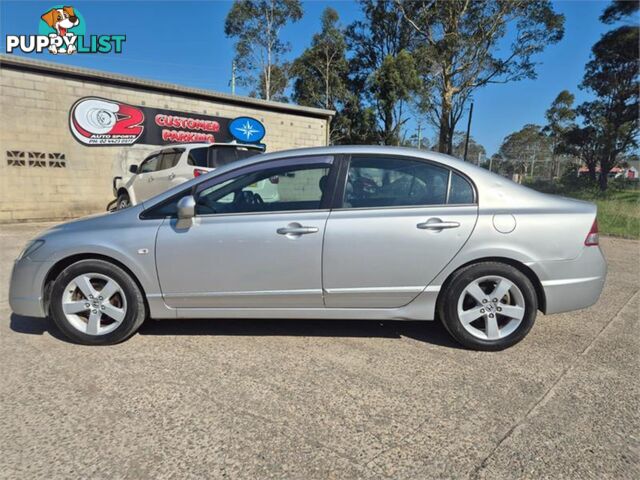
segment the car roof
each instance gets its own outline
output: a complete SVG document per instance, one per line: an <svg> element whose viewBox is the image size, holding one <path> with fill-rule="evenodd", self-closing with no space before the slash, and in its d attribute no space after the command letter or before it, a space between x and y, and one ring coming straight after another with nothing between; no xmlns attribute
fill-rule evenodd
<svg viewBox="0 0 640 480"><path fill-rule="evenodd" d="M147 156L155 155L164 151L178 148L179 149L183 149L190 150L194 148L209 147L221 147L225 148L234 147L246 148L252 150L263 151L263 147L256 144L249 144L229 142L225 143L214 143L200 142L198 143L195 142L191 143L180 143L164 145L157 149L150 152Z"/></svg>

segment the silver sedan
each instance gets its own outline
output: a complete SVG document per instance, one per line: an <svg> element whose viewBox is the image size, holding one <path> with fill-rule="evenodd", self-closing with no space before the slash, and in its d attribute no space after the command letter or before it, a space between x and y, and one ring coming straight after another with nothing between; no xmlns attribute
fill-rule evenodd
<svg viewBox="0 0 640 480"><path fill-rule="evenodd" d="M83 344L113 344L132 336L146 318L256 318L425 320L439 318L454 338L471 349L503 350L524 338L532 327L538 310L548 314L584 308L597 302L605 280L606 264L598 244L596 208L593 204L539 193L475 166L444 155L410 149L382 147L332 147L278 152L227 165L128 209L59 225L30 242L14 264L9 299L14 313L38 317L50 315L62 332L72 340ZM254 187L262 182L277 187L278 195L263 199Z"/></svg>

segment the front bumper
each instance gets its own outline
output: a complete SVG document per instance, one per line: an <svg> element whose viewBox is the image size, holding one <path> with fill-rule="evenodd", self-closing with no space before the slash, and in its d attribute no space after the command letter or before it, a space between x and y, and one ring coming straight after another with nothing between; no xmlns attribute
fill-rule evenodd
<svg viewBox="0 0 640 480"><path fill-rule="evenodd" d="M9 303L12 311L19 315L37 317L45 317L46 314L43 303L43 290L44 280L47 273L53 265L51 262L36 262L28 258L24 258L14 262L10 283L9 294Z"/></svg>
<svg viewBox="0 0 640 480"><path fill-rule="evenodd" d="M546 303L545 314L551 314L558 313L586 308L596 303L603 289L606 278L607 268L605 259L599 247L585 247L581 254L575 259L567 261L556 261L536 262L528 264L540 279L544 290Z"/></svg>

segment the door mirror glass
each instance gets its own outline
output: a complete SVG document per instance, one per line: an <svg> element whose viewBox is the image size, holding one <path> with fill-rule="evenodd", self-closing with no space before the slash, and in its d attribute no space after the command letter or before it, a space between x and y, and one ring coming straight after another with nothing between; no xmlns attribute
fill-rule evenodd
<svg viewBox="0 0 640 480"><path fill-rule="evenodd" d="M179 220L185 220L193 218L195 215L195 209L196 203L194 198L191 194L180 199L177 204L177 215Z"/></svg>
<svg viewBox="0 0 640 480"><path fill-rule="evenodd" d="M134 164L129 166L129 172L133 174L139 173L138 172L138 165Z"/></svg>

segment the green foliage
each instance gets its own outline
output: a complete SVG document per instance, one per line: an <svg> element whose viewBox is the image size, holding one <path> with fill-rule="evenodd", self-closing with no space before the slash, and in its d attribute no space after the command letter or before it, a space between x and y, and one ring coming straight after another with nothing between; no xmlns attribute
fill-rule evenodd
<svg viewBox="0 0 640 480"><path fill-rule="evenodd" d="M352 23L347 30L347 42L352 55L349 63L351 91L360 98L364 105L359 108L375 114L375 136L374 143L391 144L397 145L400 141L400 129L406 121L407 104L413 97L416 88L421 87L415 68L415 61L412 57L414 33L410 25L402 20L402 16L391 0L360 0L364 19Z"/></svg>
<svg viewBox="0 0 640 480"><path fill-rule="evenodd" d="M455 129L474 90L491 83L502 83L535 77L535 64L533 57L549 44L558 42L563 36L564 17L554 11L551 2L544 0L420 0L395 0L398 6L418 37L419 45L415 52L421 59L422 73L429 91L423 106L432 122L439 131L438 150L451 154ZM515 39L506 49L503 40L508 30L514 31Z"/></svg>
<svg viewBox="0 0 640 480"><path fill-rule="evenodd" d="M581 87L596 95L596 100L584 102L576 110L582 118L585 127L589 128L593 139L595 156L601 167L600 188L606 191L608 180L607 173L616 163L620 156L637 146L638 127L640 51L639 46L639 27L635 25L626 25L607 32L592 48L592 56L585 68L585 73Z"/></svg>
<svg viewBox="0 0 640 480"><path fill-rule="evenodd" d="M505 160L511 162L513 166L513 173L533 175L536 162L550 158L552 149L552 145L548 137L543 134L542 129L539 125L531 124L527 124L522 129L507 136L501 145L499 151L500 156Z"/></svg>
<svg viewBox="0 0 640 480"><path fill-rule="evenodd" d="M598 207L598 221L600 234L618 236L628 238L640 239L640 191L638 182L621 179L616 179L611 182L611 188L604 192L586 177L577 177L574 170L572 174L568 174L559 181L542 181L526 182L527 186L542 192L566 196L596 203Z"/></svg>
<svg viewBox="0 0 640 480"><path fill-rule="evenodd" d="M600 19L603 23L610 24L614 23L622 19L622 18L637 14L640 8L640 3L636 0L614 0L605 10L601 16Z"/></svg>
<svg viewBox="0 0 640 480"><path fill-rule="evenodd" d="M295 78L293 93L293 100L302 105L335 110L342 110L352 98L348 86L348 63L346 57L346 42L343 30L339 25L338 13L328 6L324 11L322 17L322 30L313 36L311 44L293 64L292 74ZM331 143L337 143L346 138L346 117L339 113L331 124L330 137Z"/></svg>
<svg viewBox="0 0 640 480"><path fill-rule="evenodd" d="M280 40L280 32L287 23L299 20L303 14L300 0L236 0L228 14L225 23L225 35L236 38L235 51L236 49L235 62L239 75L238 80L240 84L253 88L252 95L269 100L282 98L287 84L288 65L282 58L290 49L289 43Z"/></svg>

